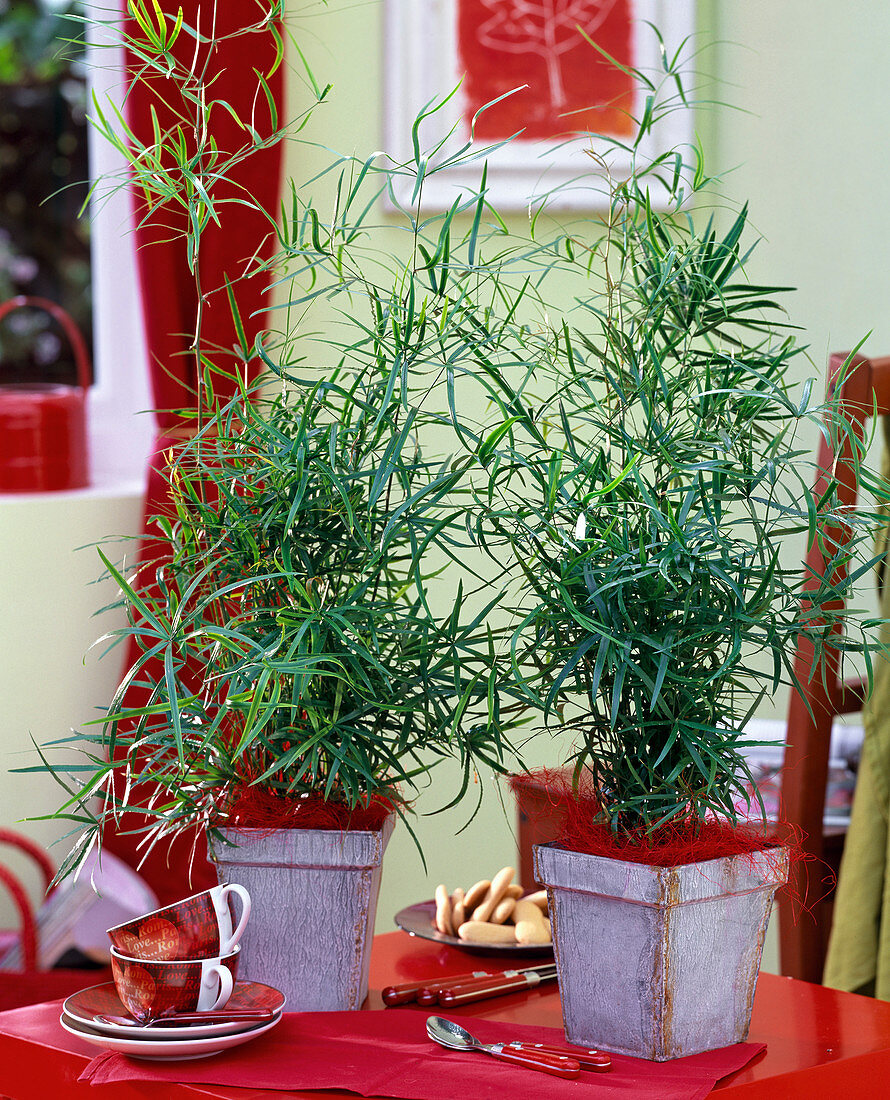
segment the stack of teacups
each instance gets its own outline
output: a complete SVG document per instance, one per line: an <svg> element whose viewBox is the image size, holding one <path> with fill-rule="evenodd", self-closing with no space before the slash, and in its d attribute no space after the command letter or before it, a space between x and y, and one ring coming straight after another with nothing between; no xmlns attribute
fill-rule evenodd
<svg viewBox="0 0 890 1100"><path fill-rule="evenodd" d="M250 895L242 886L223 884L109 929L113 978L120 999L133 1018L143 1023L161 1016L183 1012L206 1011L222 1008L230 998L237 975L240 948L238 944L250 914ZM241 902L240 921L234 926L230 895L237 895Z"/></svg>

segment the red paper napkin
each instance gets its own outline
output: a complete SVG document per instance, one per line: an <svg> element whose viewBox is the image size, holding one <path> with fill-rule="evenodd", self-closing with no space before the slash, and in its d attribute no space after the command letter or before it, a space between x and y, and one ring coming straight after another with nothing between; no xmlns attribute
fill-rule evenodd
<svg viewBox="0 0 890 1100"><path fill-rule="evenodd" d="M568 1081L510 1064L478 1052L465 1053L447 1050L429 1040L425 1030L426 1013L411 1009L391 1009L383 1011L285 1014L280 1025L257 1040L202 1061L169 1063L137 1061L116 1053L104 1053L89 1064L79 1079L95 1085L124 1081L158 1081L288 1090L309 1089L344 1089L366 1096L401 1098L408 1100L452 1100L459 1095L479 1100L503 1100L504 1095L530 1095L530 1088L540 1089L550 1100L578 1096L589 1089L591 1096L629 1100L701 1100L720 1078L737 1071L765 1048L765 1044L745 1043L661 1064L618 1055L612 1057L613 1069L607 1073L582 1072L578 1079ZM556 1029L477 1019L465 1019L468 1029L484 1042L518 1040L564 1044L564 1034Z"/></svg>

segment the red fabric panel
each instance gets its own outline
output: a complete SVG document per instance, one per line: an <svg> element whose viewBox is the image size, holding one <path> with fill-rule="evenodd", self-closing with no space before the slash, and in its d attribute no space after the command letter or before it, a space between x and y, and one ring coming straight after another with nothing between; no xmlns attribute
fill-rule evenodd
<svg viewBox="0 0 890 1100"><path fill-rule="evenodd" d="M428 1010L414 1007L372 1012L285 1013L280 1024L254 1041L203 1060L168 1063L135 1060L118 1053L102 1053L89 1064L77 1080L97 1085L130 1081L234 1086L250 1089L296 1090L338 1089L365 1096L436 1100L547 1096L548 1100L586 1096L603 1100L704 1100L719 1079L739 1070L765 1049L765 1043L740 1043L722 1049L660 1063L614 1054L610 1072L583 1071L576 1080L562 1080L482 1054L446 1050L429 1040L425 1026ZM565 1034L559 1029L475 1018L466 1022L471 1033L486 1043L518 1040L566 1046Z"/></svg>
<svg viewBox="0 0 890 1100"><path fill-rule="evenodd" d="M135 242L153 397L159 433L150 463L145 518L162 511L168 496L161 472L164 452L172 443L170 432L184 424L172 411L196 406L196 374L194 358L188 350L195 328L198 300L195 281L188 268L185 240L180 236L186 224L184 210L172 203L153 211L146 222L140 196L134 199L137 222ZM241 279L253 256L268 257L274 245L270 223L263 215L240 204L218 206L220 225L209 224L202 239L199 263L200 282L205 301L202 334L203 347L214 350L220 368L231 371L236 362L229 353L237 341L225 289L225 276L235 283L240 312L250 341L262 327L269 279L267 274ZM208 97L226 101L263 134L271 131L269 111L262 91L258 95L254 68L267 75L276 57L270 34L262 32L221 41L210 58ZM109 849L139 870L163 904L216 883L216 875L206 861L203 838L198 838L190 881L191 841L156 848L141 866L137 838L108 830L104 839ZM181 121L187 141L194 131L194 106L182 98L171 81L156 77L134 83L127 98L127 119L136 136L149 145L152 141L152 108L163 130ZM279 146L252 153L231 172L231 182L212 191L217 199L248 194L273 215L278 210L281 158ZM199 11L205 33L214 10L216 35L221 38L262 19L264 6L256 0L226 0L218 4L188 0L161 0L162 9L174 15L181 6L186 23L194 27ZM224 108L214 109L210 125L220 151L235 152L247 137ZM182 32L175 47L182 61L192 64L194 38ZM267 79L280 111L283 100L282 69ZM232 395L233 385L215 374L214 391L221 401ZM146 541L139 556L142 562L157 561L157 547ZM127 60L132 75L138 63L131 55ZM132 649L126 667L137 655ZM124 831L134 825L124 820Z"/></svg>
<svg viewBox="0 0 890 1100"><path fill-rule="evenodd" d="M171 204L154 212L136 231L137 262L150 361L152 392L161 430L182 424L167 411L193 404L196 367L188 349L195 326L198 300L182 234L187 226L184 208ZM270 222L260 213L240 204L218 206L220 225L210 222L203 232L198 273L206 299L202 336L205 348L230 350L237 341L226 297L224 275L234 282L241 277L255 254L268 258L273 244ZM253 70L267 73L274 63L275 49L269 33L261 32L221 41L211 56L208 74L208 96L229 103L242 118L249 119L261 133L270 133L269 111ZM140 79L127 94L127 119L135 134L148 144L152 141L152 109L163 131L181 124L187 141L194 128L195 109L163 76ZM252 153L230 172L231 180L214 186L211 194L218 200L252 197L267 211L277 214L280 177L280 146ZM217 4L188 0L164 0L161 7L174 14L181 6L186 23L194 26L200 14L204 32L215 9L215 31L220 39L260 20L264 6L256 0L228 0ZM264 306L269 277L262 275L240 283L236 294L249 338L263 326L263 316L250 317ZM224 107L215 107L209 125L221 154L236 152L249 138ZM191 65L194 38L182 32L174 48L182 62ZM282 67L268 79L280 111L283 97ZM232 386L219 377L216 381L221 398L231 396ZM200 69L206 58L201 50L195 68ZM143 219L144 210L136 200L137 219ZM221 357L222 366L231 366L231 360Z"/></svg>

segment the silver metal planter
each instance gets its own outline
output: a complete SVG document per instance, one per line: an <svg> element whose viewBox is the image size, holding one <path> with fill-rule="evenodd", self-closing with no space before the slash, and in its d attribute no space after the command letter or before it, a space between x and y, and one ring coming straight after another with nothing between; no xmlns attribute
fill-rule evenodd
<svg viewBox="0 0 890 1100"><path fill-rule="evenodd" d="M655 867L569 851L548 844L534 847L535 879L547 886L566 1035L571 1043L662 1061L725 1046L746 1039L768 919L775 890L788 879L788 849L775 849L675 867Z"/></svg>
<svg viewBox="0 0 890 1100"><path fill-rule="evenodd" d="M241 942L240 978L271 984L286 995L288 1011L358 1010L367 995L371 944L385 848L395 823L391 816L380 832L360 831L228 829L221 831L229 844L213 844L212 854L221 880L245 886L252 897L252 914Z"/></svg>

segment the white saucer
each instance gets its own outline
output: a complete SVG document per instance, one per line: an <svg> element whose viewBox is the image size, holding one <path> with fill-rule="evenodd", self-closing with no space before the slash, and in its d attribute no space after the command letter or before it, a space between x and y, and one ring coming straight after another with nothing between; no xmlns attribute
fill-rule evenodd
<svg viewBox="0 0 890 1100"><path fill-rule="evenodd" d="M183 1025L178 1027L138 1029L130 1026L99 1022L93 1018L98 1014L128 1016L127 1010L119 998L113 983L105 983L74 993L66 999L62 1007L63 1012L70 1021L88 1030L141 1042L147 1038L168 1041L219 1036L236 1033L254 1028L258 1022L228 1021ZM234 991L226 1007L230 1009L247 1009L258 1007L272 1010L279 1017L285 1003L284 995L270 986L241 980L236 983Z"/></svg>
<svg viewBox="0 0 890 1100"><path fill-rule="evenodd" d="M132 1038L103 1033L72 1018L63 1012L60 1018L61 1025L66 1031L88 1043L135 1058L162 1061L191 1060L215 1055L225 1050L245 1043L275 1027L281 1020L280 1012L271 1022L261 1022L238 1032L201 1038L193 1037L190 1029L184 1036L181 1031L176 1036L151 1038Z"/></svg>

